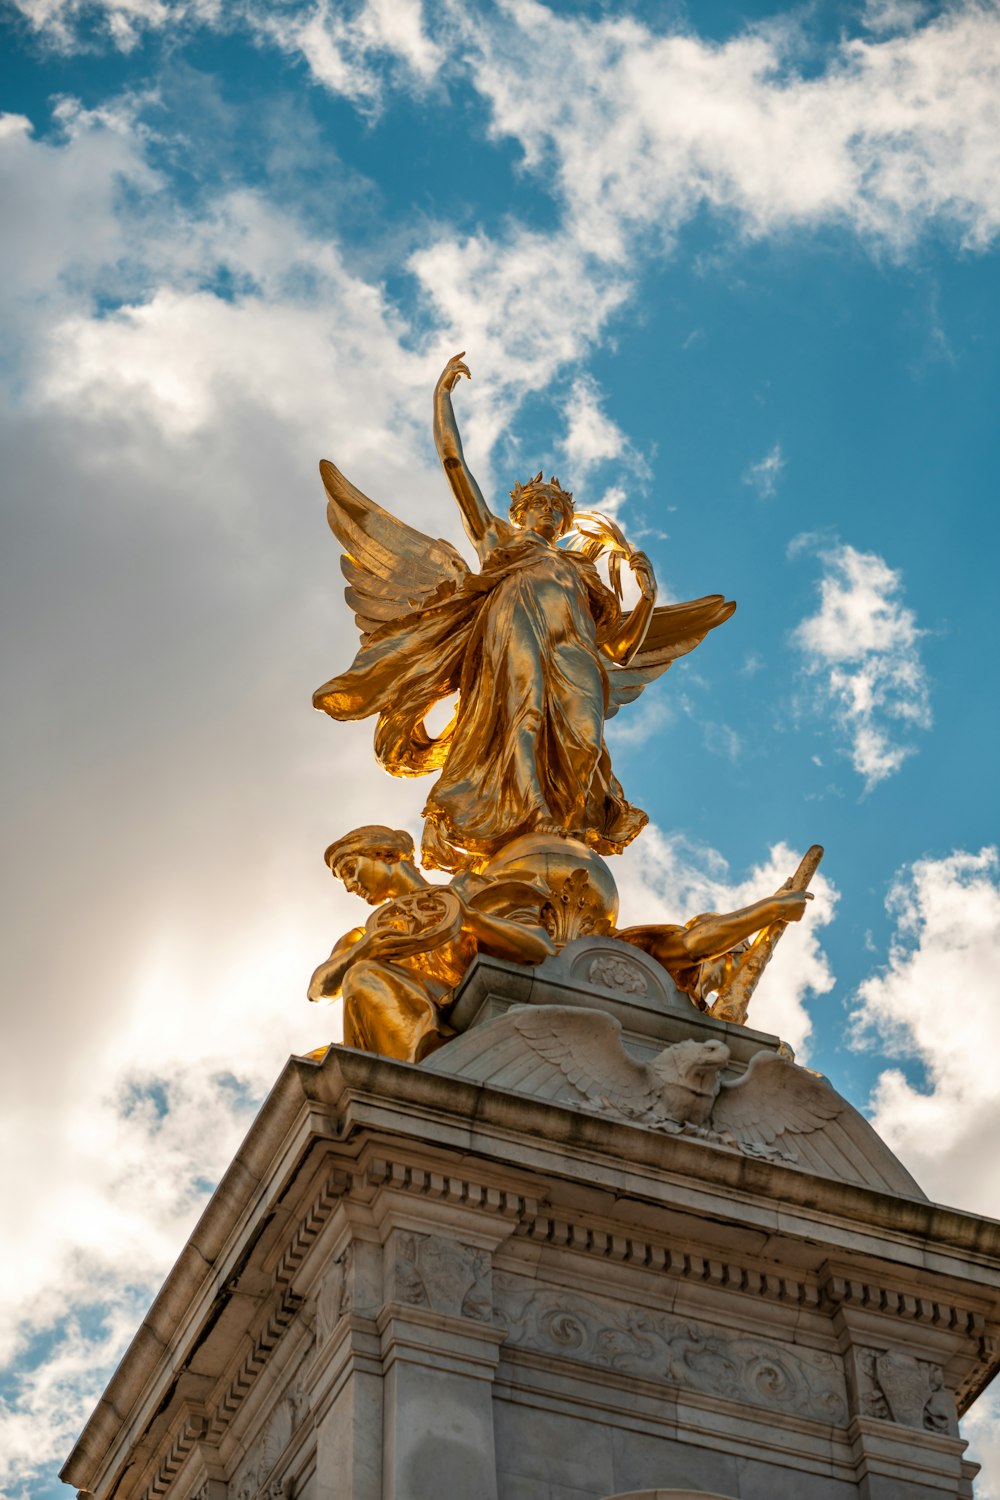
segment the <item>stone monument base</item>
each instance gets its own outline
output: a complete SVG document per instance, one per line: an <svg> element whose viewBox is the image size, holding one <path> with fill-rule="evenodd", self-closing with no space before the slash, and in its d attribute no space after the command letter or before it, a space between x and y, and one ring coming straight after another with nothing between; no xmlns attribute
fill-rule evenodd
<svg viewBox="0 0 1000 1500"><path fill-rule="evenodd" d="M629 1055L641 1061L680 1040L723 1040L731 1053L723 1088L775 1068L778 1039L701 1017L686 999L641 989L657 967L613 939L587 939L534 972L480 958L455 1005L468 1030L421 1067L338 1048L287 1064L64 1467L63 1478L99 1500L683 1500L956 1500L974 1493L956 1418L998 1369L1000 1225L930 1204L862 1119L845 1105L781 1149L709 1130L669 1131L555 1094L551 1067L518 1062L520 1006L616 1012ZM506 1037L508 1078L483 1081L477 1033L493 1025Z"/></svg>

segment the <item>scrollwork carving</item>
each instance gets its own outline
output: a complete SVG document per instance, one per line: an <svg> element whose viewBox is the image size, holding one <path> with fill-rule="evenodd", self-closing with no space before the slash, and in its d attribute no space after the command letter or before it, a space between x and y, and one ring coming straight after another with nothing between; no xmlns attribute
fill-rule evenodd
<svg viewBox="0 0 1000 1500"><path fill-rule="evenodd" d="M517 1277L496 1275L494 1285L498 1318L506 1327L509 1344L541 1351L715 1396L844 1426L849 1417L841 1362L832 1354L801 1348L794 1350L772 1341L749 1337L733 1337L655 1312L605 1303L587 1296L537 1288Z"/></svg>

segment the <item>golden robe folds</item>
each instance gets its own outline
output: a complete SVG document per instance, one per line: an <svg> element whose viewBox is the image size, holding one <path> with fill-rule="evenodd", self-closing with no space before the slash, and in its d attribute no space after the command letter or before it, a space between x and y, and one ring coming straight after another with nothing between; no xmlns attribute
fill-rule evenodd
<svg viewBox="0 0 1000 1500"><path fill-rule="evenodd" d="M374 743L379 761L393 774L413 775L441 768L425 810L424 864L448 870L468 865L467 849L479 864L523 832L560 828L604 854L617 853L644 827L647 815L627 802L612 771L603 732L608 703L608 674L598 643L621 616L618 602L587 557L553 546L534 533L501 521L501 541L484 560L480 574L469 574L442 603L386 623L365 641L350 669L316 691L314 704L340 720L380 714ZM441 736L431 741L422 722L433 704L458 691L457 715Z"/></svg>

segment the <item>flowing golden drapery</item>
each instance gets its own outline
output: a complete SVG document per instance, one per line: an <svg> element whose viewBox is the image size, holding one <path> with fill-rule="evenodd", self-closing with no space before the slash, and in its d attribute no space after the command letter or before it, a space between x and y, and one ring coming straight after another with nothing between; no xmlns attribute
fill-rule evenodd
<svg viewBox="0 0 1000 1500"><path fill-rule="evenodd" d="M538 827L562 829L604 854L620 852L645 824L647 815L627 802L612 770L602 731L609 701L608 674L598 640L620 618L619 604L587 557L558 548L534 533L505 524L502 541L485 560L480 574L469 574L443 602L385 623L365 641L350 669L318 689L314 704L340 720L379 715L375 746L379 761L393 774L411 775L441 769L426 806L425 864L453 870L486 860L514 837ZM457 691L460 699L452 724L436 740L428 737L423 720L433 704Z"/></svg>
<svg viewBox="0 0 1000 1500"><path fill-rule="evenodd" d="M657 608L653 567L606 516L573 510L571 494L540 475L514 491L509 521L492 512L465 462L449 393L458 379L471 374L460 354L449 361L434 390L434 441L481 570L474 574L451 543L423 535L369 499L328 460L320 461L330 527L344 548L341 564L363 643L351 667L315 692L314 706L341 720L377 715L375 754L386 771L401 776L440 772L426 805L422 864L455 871L480 868L512 840L531 832L578 840L601 854L620 853L648 819L626 800L612 769L604 738L604 722L733 613L734 604L717 595ZM615 591L625 559L640 597L627 614L598 573L593 560L606 554ZM424 722L432 707L456 693L459 701L450 726L431 737Z"/></svg>

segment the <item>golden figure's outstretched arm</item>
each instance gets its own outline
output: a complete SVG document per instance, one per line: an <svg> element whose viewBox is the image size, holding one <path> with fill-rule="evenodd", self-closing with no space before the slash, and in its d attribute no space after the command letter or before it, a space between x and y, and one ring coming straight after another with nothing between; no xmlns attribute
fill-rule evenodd
<svg viewBox="0 0 1000 1500"><path fill-rule="evenodd" d="M601 652L619 667L625 667L641 649L655 613L657 587L652 565L648 557L630 544L615 521L597 511L582 511L574 514L569 546L573 550L581 551L593 561L603 555L607 557L610 582L619 602L622 598L621 573L622 560L628 565L640 590L640 599L634 608L622 614L617 624L600 642Z"/></svg>
<svg viewBox="0 0 1000 1500"><path fill-rule="evenodd" d="M656 607L657 586L651 563L644 553L634 550L627 559L642 594L634 608L623 616L617 629L611 632L602 645L603 652L620 666L627 666L642 647Z"/></svg>
<svg viewBox="0 0 1000 1500"><path fill-rule="evenodd" d="M328 959L319 965L311 978L307 993L311 1001L327 1004L340 997L347 972L357 963L365 959L386 962L404 958L421 949L423 938L392 931L369 933L363 928L355 928L338 940Z"/></svg>
<svg viewBox="0 0 1000 1500"><path fill-rule="evenodd" d="M335 945L328 959L319 965L313 973L307 992L309 1000L320 1003L330 1003L340 995L345 974L358 955L358 950L364 946L365 937L364 928L355 928L339 939Z"/></svg>
<svg viewBox="0 0 1000 1500"><path fill-rule="evenodd" d="M686 927L649 925L616 931L615 936L641 948L667 967L693 964L725 954L754 933L776 922L799 921L812 897L809 892L782 889L773 896L728 914L709 914L696 919Z"/></svg>
<svg viewBox="0 0 1000 1500"><path fill-rule="evenodd" d="M495 956L523 963L539 963L556 953L556 946L542 928L515 922L501 917L491 916L471 905L464 905L465 929L475 937L479 946L486 949Z"/></svg>
<svg viewBox="0 0 1000 1500"><path fill-rule="evenodd" d="M613 717L623 705L635 700L649 683L666 671L675 659L692 651L710 631L730 618L737 606L720 595L712 595L688 602L651 607L649 618L642 621L640 643L632 647L627 664L614 666L609 674L610 692L607 717ZM645 595L632 614L645 609L647 602ZM627 625L631 616L626 616L623 624Z"/></svg>
<svg viewBox="0 0 1000 1500"><path fill-rule="evenodd" d="M449 360L436 385L434 395L434 438L437 451L458 504L467 533L482 560L499 541L498 519L489 509L478 484L466 463L452 403L451 392L461 376L471 379L471 371L464 363L464 351Z"/></svg>

